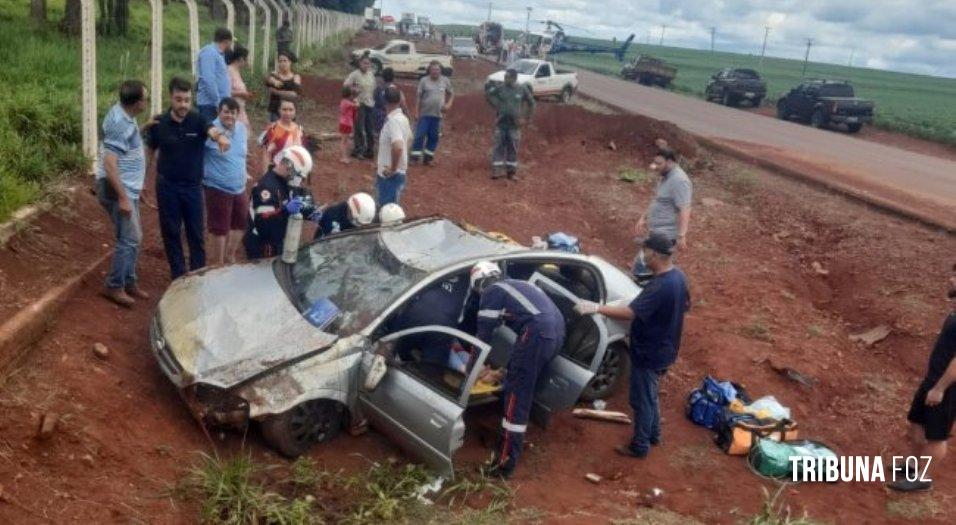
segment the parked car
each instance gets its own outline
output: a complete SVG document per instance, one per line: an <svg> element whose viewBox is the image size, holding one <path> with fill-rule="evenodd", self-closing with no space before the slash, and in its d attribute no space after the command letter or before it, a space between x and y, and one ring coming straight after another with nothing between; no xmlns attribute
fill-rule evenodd
<svg viewBox="0 0 956 525"><path fill-rule="evenodd" d="M871 101L856 97L852 85L845 81L821 80L812 80L803 82L777 101L777 114L780 119L788 120L795 117L809 122L812 127L818 128L833 124L845 124L849 133L858 133L864 124L869 124L873 122L876 105Z"/></svg>
<svg viewBox="0 0 956 525"><path fill-rule="evenodd" d="M637 81L641 85L667 87L676 77L677 71L676 67L658 58L643 54L639 54L629 63L624 65L621 71L621 75L624 79Z"/></svg>
<svg viewBox="0 0 956 525"><path fill-rule="evenodd" d="M705 100L716 100L727 106L735 106L746 99L753 107L759 107L766 94L766 83L755 70L743 68L726 68L712 76L705 89Z"/></svg>
<svg viewBox="0 0 956 525"><path fill-rule="evenodd" d="M477 47L473 38L467 37L456 37L452 39L451 54L453 58L465 58L476 59L478 54Z"/></svg>
<svg viewBox="0 0 956 525"><path fill-rule="evenodd" d="M426 75L428 64L433 60L437 60L442 65L442 71L445 76L451 76L453 72L452 57L448 55L419 53L414 43L409 41L396 39L372 48L357 49L352 51L349 61L354 65L363 54L368 53L376 73L389 66L397 75L416 75L420 77Z"/></svg>
<svg viewBox="0 0 956 525"><path fill-rule="evenodd" d="M557 70L552 62L535 59L523 59L516 62L513 66L517 71L518 75L517 80L518 84L530 86L535 98L554 97L566 104L576 91L578 84L577 74L572 71ZM487 78L487 82L504 83L505 70L490 74Z"/></svg>
<svg viewBox="0 0 956 525"><path fill-rule="evenodd" d="M294 265L275 259L203 270L175 280L160 300L150 326L150 347L163 373L179 389L193 415L206 426L242 428L257 421L267 442L281 453L294 458L314 443L332 440L344 427L359 428L366 421L444 476L453 474L452 456L463 443L465 409L496 400L495 393L471 394L483 365L506 366L515 334L506 328L498 329L490 346L461 329L435 325L391 330L403 313L428 287L440 286L461 296L461 305L476 305L468 285L470 268L479 260L494 260L506 276L535 283L553 299L567 321L566 343L541 377L534 402L533 420L546 424L551 414L571 407L579 401L608 397L621 381L626 352L627 325L598 315L579 316L572 308L579 299L606 302L630 300L641 291L626 273L598 257L559 251L533 250L444 218L431 217L396 225L364 227L326 237L301 247ZM432 333L449 335L477 350L464 374L430 372L415 359L404 361L390 357L390 346L403 338ZM377 384L366 384L372 370L383 362L381 356L387 356L385 373Z"/></svg>
<svg viewBox="0 0 956 525"><path fill-rule="evenodd" d="M396 25L394 22L383 23L383 32L387 34L397 34L398 32Z"/></svg>

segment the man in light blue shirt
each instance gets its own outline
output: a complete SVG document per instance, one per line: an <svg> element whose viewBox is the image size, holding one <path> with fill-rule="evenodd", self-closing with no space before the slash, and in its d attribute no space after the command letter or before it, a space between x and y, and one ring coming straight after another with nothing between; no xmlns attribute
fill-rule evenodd
<svg viewBox="0 0 956 525"><path fill-rule="evenodd" d="M99 168L94 180L98 200L107 212L114 226L116 241L113 258L107 275L105 296L117 304L129 308L135 304L135 299L148 299L149 295L140 289L137 284L136 267L142 235L139 210L139 196L144 184L146 165L142 138L135 117L147 109L148 93L144 84L136 80L127 80L121 86L119 92L119 102L110 108L103 121Z"/></svg>
<svg viewBox="0 0 956 525"><path fill-rule="evenodd" d="M197 65L198 85L196 99L197 108L200 114L210 121L214 120L217 116L219 104L222 99L231 96L231 86L224 53L232 47L233 36L230 30L225 28L217 28L214 34L214 41L201 49L197 58Z"/></svg>
<svg viewBox="0 0 956 525"><path fill-rule="evenodd" d="M221 265L227 262L234 263L237 249L248 223L249 213L245 190L247 175L246 165L247 155L248 130L245 125L237 120L239 105L235 99L228 97L220 101L218 118L211 124L230 140L231 146L228 151L222 152L217 142L207 138L204 150L202 183L204 192L206 211L206 220L209 237L209 262L214 265Z"/></svg>

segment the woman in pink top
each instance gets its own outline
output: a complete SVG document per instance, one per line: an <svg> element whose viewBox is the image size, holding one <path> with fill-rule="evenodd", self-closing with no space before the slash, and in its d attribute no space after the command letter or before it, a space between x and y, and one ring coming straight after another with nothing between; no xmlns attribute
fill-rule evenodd
<svg viewBox="0 0 956 525"><path fill-rule="evenodd" d="M355 100L355 94L350 86L343 86L342 91L342 97L340 103L339 126L339 130L341 137L341 162L346 164L350 163L349 152L351 147L349 141L354 129L354 122L357 112L358 106Z"/></svg>
<svg viewBox="0 0 956 525"><path fill-rule="evenodd" d="M226 59L231 87L231 96L236 99L239 105L239 112L237 116L237 120L244 123L248 129L250 125L245 107L247 101L253 97L253 93L249 92L241 76L241 71L247 64L248 54L248 50L240 45L236 44L231 52L227 52Z"/></svg>

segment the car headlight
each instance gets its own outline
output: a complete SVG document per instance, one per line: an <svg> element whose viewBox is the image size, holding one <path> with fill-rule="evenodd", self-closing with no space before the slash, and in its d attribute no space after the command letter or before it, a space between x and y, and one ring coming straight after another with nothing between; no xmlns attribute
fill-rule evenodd
<svg viewBox="0 0 956 525"><path fill-rule="evenodd" d="M198 383L184 389L183 395L192 412L203 424L213 427L229 427L242 428L248 420L249 412L249 405L246 400L222 388L202 383Z"/></svg>
<svg viewBox="0 0 956 525"><path fill-rule="evenodd" d="M166 341L163 335L158 312L150 321L149 336L150 346L161 368L166 375L174 380L182 374L183 369L173 354Z"/></svg>

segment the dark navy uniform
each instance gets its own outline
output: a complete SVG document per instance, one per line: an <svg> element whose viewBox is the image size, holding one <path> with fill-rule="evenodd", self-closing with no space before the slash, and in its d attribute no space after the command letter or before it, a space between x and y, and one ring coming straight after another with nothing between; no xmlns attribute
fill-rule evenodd
<svg viewBox="0 0 956 525"><path fill-rule="evenodd" d="M244 244L248 258L253 259L281 255L289 215L284 208L290 198L310 196L310 192L304 188L294 188L290 186L287 179L277 174L270 168L251 190L250 207L250 221L244 239ZM302 214L307 217L313 212L310 207L303 207Z"/></svg>
<svg viewBox="0 0 956 525"><path fill-rule="evenodd" d="M435 284L416 294L405 309L389 326L391 332L419 326L434 325L456 328L463 302L468 291L468 279L461 277L452 277ZM447 365L450 348L454 342L454 336L437 333L426 333L402 338L396 348L397 353L405 362L413 359L412 351L417 348L421 354L421 363L443 370Z"/></svg>
<svg viewBox="0 0 956 525"><path fill-rule="evenodd" d="M517 339L508 364L503 386L503 410L502 431L497 452L497 466L504 473L509 473L514 469L521 451L539 375L555 356L563 344L565 335L565 324L563 316L550 298L537 287L524 281L505 279L490 285L482 292L477 317L477 338L489 343L493 331L502 323L517 334Z"/></svg>
<svg viewBox="0 0 956 525"><path fill-rule="evenodd" d="M324 210L318 224L315 234L316 239L329 234L336 233L354 228L354 226L349 216L348 201L344 201L330 206Z"/></svg>

